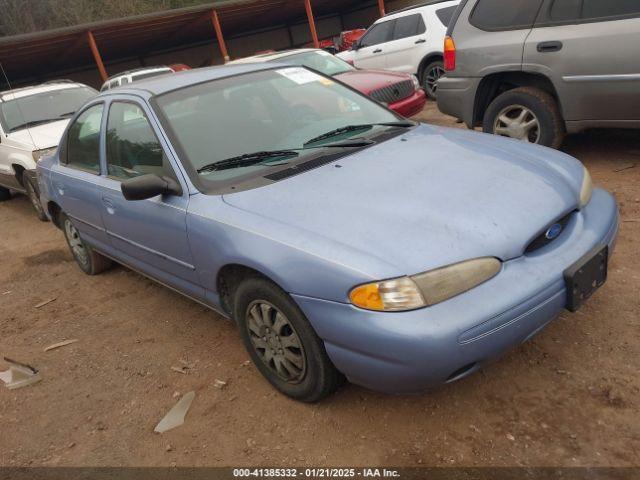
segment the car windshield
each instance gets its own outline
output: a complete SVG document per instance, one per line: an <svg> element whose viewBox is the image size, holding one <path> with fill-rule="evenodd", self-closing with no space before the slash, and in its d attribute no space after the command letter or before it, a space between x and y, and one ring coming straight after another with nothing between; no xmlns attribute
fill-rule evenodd
<svg viewBox="0 0 640 480"><path fill-rule="evenodd" d="M5 132L10 133L18 130L68 118L74 114L77 109L98 93L89 87L74 87L58 89L24 96L5 95L0 103L0 121Z"/></svg>
<svg viewBox="0 0 640 480"><path fill-rule="evenodd" d="M328 76L332 76L355 70L356 69L344 61L325 51L311 51L287 56L272 60L275 63L304 66L320 72Z"/></svg>
<svg viewBox="0 0 640 480"><path fill-rule="evenodd" d="M400 118L366 97L332 80L300 67L286 67L260 71L194 85L158 96L154 103L164 127L193 178L211 188L221 185L217 182L239 181L264 174L265 170L284 163L299 161L324 149L338 150L328 145L332 143L340 145L357 140L361 143L394 126L374 124L399 122ZM233 168L211 168L212 164L231 159ZM272 152L290 152L295 150L296 154L273 155ZM244 155L251 157L242 159L236 158ZM366 125L370 127L353 128Z"/></svg>

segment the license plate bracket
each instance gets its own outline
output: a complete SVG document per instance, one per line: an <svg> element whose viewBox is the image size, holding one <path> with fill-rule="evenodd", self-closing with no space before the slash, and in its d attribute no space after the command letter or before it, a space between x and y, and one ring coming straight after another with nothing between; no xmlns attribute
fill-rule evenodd
<svg viewBox="0 0 640 480"><path fill-rule="evenodd" d="M564 272L564 276L567 294L566 308L572 312L577 311L588 298L606 282L608 271L608 246L598 246L589 252Z"/></svg>

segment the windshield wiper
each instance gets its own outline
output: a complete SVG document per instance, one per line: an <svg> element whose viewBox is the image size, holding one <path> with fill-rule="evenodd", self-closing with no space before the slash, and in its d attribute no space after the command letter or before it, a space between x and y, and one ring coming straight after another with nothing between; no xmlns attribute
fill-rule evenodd
<svg viewBox="0 0 640 480"><path fill-rule="evenodd" d="M415 126L415 122L405 121L399 121L397 122L389 122L343 126L335 129L313 138L304 143L305 147L312 144L340 135L344 133L359 131L364 131L372 129L375 126L382 126L408 128Z"/></svg>
<svg viewBox="0 0 640 480"><path fill-rule="evenodd" d="M323 148L354 148L371 146L374 142L367 140L361 141L351 141L339 142L313 147L297 148L284 150L262 151L240 155L205 165L197 170L198 173L203 173L256 165L264 162L270 159L283 157L288 158L293 158L299 156L300 151Z"/></svg>

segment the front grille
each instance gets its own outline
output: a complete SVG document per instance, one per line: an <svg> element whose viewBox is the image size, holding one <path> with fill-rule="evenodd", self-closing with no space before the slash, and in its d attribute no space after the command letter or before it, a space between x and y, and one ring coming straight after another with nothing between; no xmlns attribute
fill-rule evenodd
<svg viewBox="0 0 640 480"><path fill-rule="evenodd" d="M412 80L406 80L381 88L370 93L371 98L383 103L390 104L409 97L415 90L414 84Z"/></svg>
<svg viewBox="0 0 640 480"><path fill-rule="evenodd" d="M544 232L543 232L531 242L525 250L525 254L533 252L545 246L550 243L558 237L551 238L547 238L547 234L548 230L552 225L559 224L562 228L561 233L557 236L561 236L572 215L574 211L570 212L570 213L546 227Z"/></svg>

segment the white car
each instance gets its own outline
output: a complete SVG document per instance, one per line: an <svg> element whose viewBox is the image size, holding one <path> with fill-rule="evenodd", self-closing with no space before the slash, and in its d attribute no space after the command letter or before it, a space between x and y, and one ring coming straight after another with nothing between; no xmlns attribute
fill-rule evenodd
<svg viewBox="0 0 640 480"><path fill-rule="evenodd" d="M354 45L351 50L340 53L336 55L358 68L369 69L384 69L417 75L425 91L430 98L435 99L437 94L437 80L444 74L443 55L443 47L447 26L461 0L434 0L415 6L406 8L385 16L376 21Z"/></svg>
<svg viewBox="0 0 640 480"><path fill-rule="evenodd" d="M46 222L47 218L39 200L39 192L35 172L37 161L43 156L52 153L56 148L71 116L88 100L97 95L97 91L85 85L65 80L60 80L29 87L0 92L0 201L11 199L11 190L27 194L40 219Z"/></svg>
<svg viewBox="0 0 640 480"><path fill-rule="evenodd" d="M102 86L100 91L108 90L140 80L174 72L173 68L166 66L158 66L156 67L147 67L123 72L108 79Z"/></svg>

